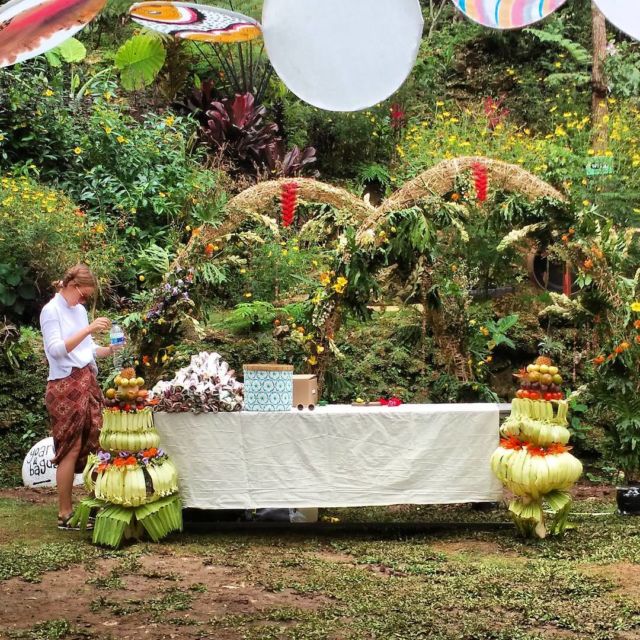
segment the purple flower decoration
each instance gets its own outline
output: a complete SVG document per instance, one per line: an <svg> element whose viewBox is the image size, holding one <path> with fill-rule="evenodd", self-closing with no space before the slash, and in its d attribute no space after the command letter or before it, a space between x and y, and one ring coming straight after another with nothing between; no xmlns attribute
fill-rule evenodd
<svg viewBox="0 0 640 640"><path fill-rule="evenodd" d="M126 451L120 451L118 455L121 458L125 459L130 457L131 455L131 453Z"/></svg>
<svg viewBox="0 0 640 640"><path fill-rule="evenodd" d="M111 454L105 451L99 451L98 454L98 458L101 463L107 463L111 458Z"/></svg>

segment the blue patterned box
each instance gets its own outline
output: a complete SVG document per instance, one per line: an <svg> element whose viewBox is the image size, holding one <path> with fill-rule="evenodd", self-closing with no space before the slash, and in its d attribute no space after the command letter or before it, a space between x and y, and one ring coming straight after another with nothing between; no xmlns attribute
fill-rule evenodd
<svg viewBox="0 0 640 640"><path fill-rule="evenodd" d="M291 411L293 392L293 365L264 364L244 365L244 411Z"/></svg>

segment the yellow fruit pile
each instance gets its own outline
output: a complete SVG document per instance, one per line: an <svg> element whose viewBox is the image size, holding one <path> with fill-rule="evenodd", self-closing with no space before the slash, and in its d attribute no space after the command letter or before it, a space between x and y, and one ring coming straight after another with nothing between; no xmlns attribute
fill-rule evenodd
<svg viewBox="0 0 640 640"><path fill-rule="evenodd" d="M143 389L145 382L142 377L137 377L134 368L127 368L114 378L114 384L117 388L110 388L105 392L106 400L105 405L110 408L118 408L124 411L139 410L144 408L148 394L147 390Z"/></svg>

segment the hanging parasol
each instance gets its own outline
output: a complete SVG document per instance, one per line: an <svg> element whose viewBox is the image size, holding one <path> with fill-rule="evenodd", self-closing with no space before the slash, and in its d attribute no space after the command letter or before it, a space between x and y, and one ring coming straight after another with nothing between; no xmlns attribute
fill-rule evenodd
<svg viewBox="0 0 640 640"><path fill-rule="evenodd" d="M611 24L624 33L636 40L640 40L640 0L594 0L597 6Z"/></svg>
<svg viewBox="0 0 640 640"><path fill-rule="evenodd" d="M270 65L262 60L264 47L264 42L256 54L253 45L263 33L260 24L257 20L236 11L201 4L161 0L135 3L128 11L135 22L146 28L174 38L192 41L203 58L213 67L216 59L236 94L252 93L259 100L267 86L271 71Z"/></svg>
<svg viewBox="0 0 640 640"><path fill-rule="evenodd" d="M419 0L265 0L262 19L266 49L275 71L288 88L301 99L315 106L332 111L354 111L370 107L387 98L403 84L415 64L422 36L423 19Z"/></svg>
<svg viewBox="0 0 640 640"><path fill-rule="evenodd" d="M562 6L567 0L452 0L455 6L468 18L484 26L501 30L522 28L542 20Z"/></svg>
<svg viewBox="0 0 640 640"><path fill-rule="evenodd" d="M102 9L107 0L13 0L0 7L0 68L19 63L46 52L60 45L86 26Z"/></svg>

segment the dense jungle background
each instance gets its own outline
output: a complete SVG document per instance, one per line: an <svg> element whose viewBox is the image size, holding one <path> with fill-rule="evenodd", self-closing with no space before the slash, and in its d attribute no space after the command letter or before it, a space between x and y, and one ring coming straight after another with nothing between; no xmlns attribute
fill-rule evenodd
<svg viewBox="0 0 640 640"><path fill-rule="evenodd" d="M608 26L604 48L597 36L603 29L588 0L573 0L541 25L518 32L494 32L463 19L448 1L422 0L425 28L419 59L409 80L395 96L365 112L324 112L299 101L270 70L261 44L217 46L162 38L137 26L128 17L129 2L109 0L105 11L74 40L45 55L0 72L0 483L17 485L23 454L48 430L43 400L47 371L38 328L38 312L54 292L53 282L78 260L86 260L100 277L100 293L90 314L104 314L122 323L128 336L127 358L150 383L170 376L200 350L217 351L239 371L244 363L279 361L321 376L324 399L333 403L395 395L405 402L509 402L518 387L513 374L541 353L553 358L571 395L573 440L579 455L592 463L589 477L599 480L634 479L640 470L640 67L640 46ZM261 2L235 1L234 8L260 19ZM114 373L105 362L100 375L105 383ZM282 201L295 182L293 206Z"/></svg>

